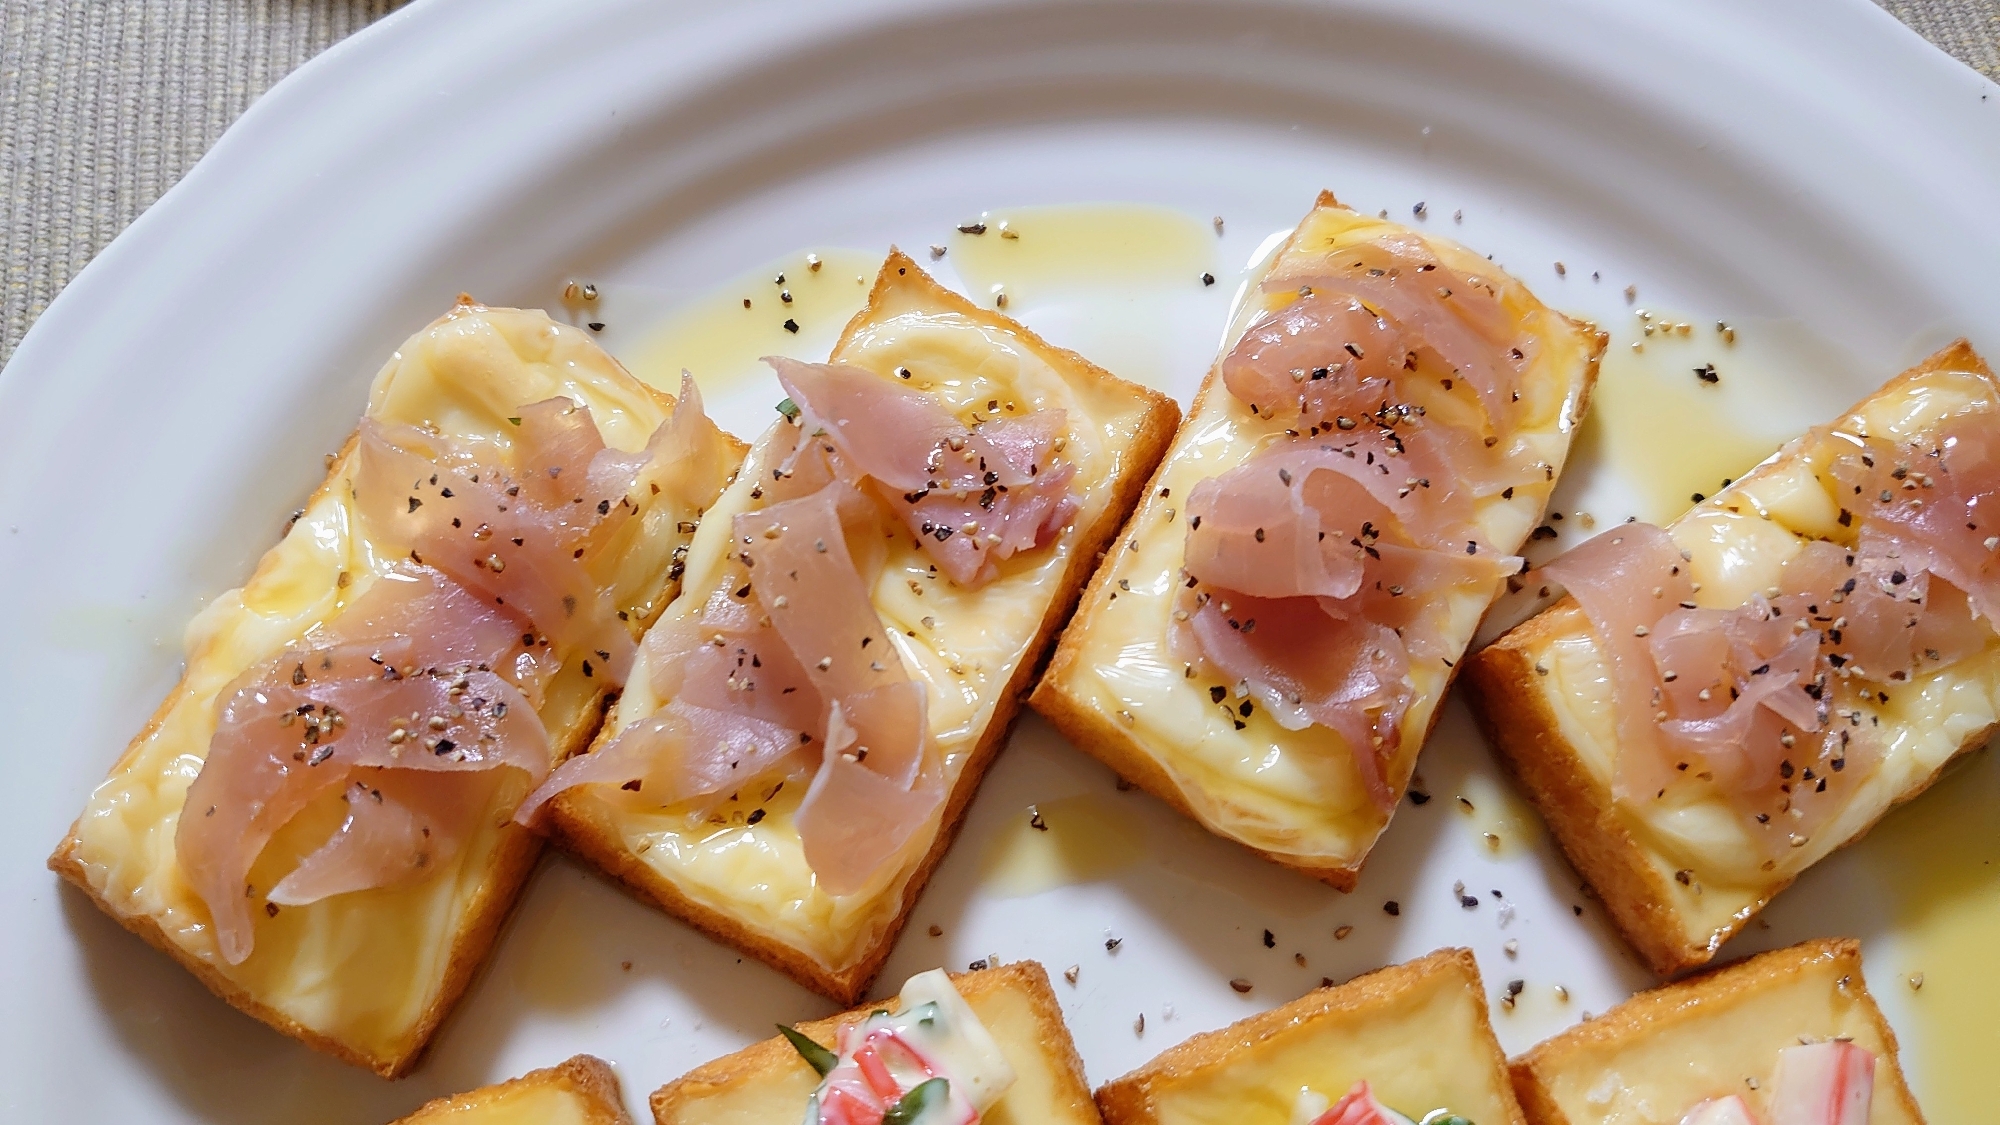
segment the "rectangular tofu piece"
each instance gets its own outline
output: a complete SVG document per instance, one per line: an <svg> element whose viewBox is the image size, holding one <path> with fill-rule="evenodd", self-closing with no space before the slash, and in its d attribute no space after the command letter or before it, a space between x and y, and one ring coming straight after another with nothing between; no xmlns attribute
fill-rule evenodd
<svg viewBox="0 0 2000 1125"><path fill-rule="evenodd" d="M984 771L1005 739L1054 633L1170 438L1179 410L1164 395L1118 379L1073 353L1053 347L1005 316L979 308L931 280L908 256L892 251L868 300L832 350L831 362L861 367L906 388L930 392L956 411L983 410L989 402L1032 404L1067 411L1066 456L1078 466L1073 494L1081 509L1054 542L1011 560L1000 576L976 589L961 588L940 575L910 537L892 535L871 599L912 678L926 686L929 727L943 755L947 796L942 815L871 887L841 896L824 890L806 861L793 816L807 786L789 784L773 795L744 791L706 818L655 805L607 785L572 788L551 801L550 832L562 846L623 882L633 893L837 1001L850 1004L864 993L954 833ZM713 593L747 588L749 573L732 546L731 520L759 508L764 492L747 473L720 500L689 549L684 594L666 612L662 624L701 613ZM650 688L644 652L598 743L667 706ZM791 436L775 427L758 447Z"/></svg>
<svg viewBox="0 0 2000 1125"><path fill-rule="evenodd" d="M366 539L351 496L357 444L350 440L278 545L265 554L247 583L214 599L187 627L185 674L94 793L49 864L119 922L176 959L226 1001L290 1036L389 1078L406 1073L483 960L543 845L539 837L507 819L527 788L517 771L506 770L490 816L451 861L427 877L256 915L255 950L241 964L229 965L218 950L208 908L189 885L176 860L176 831L182 807L216 730L219 696L237 677L338 615L395 564ZM581 330L557 324L539 311L485 308L467 301L405 343L374 380L366 413L381 421L435 426L445 435L474 442L502 441L517 408L560 395L587 405L608 447L640 450L676 404L628 373ZM742 445L728 439L709 487L692 496L666 491L637 499L645 516L596 576L637 630L667 603L676 551L740 460ZM540 714L557 760L587 745L601 718L606 685L569 662L550 684ZM284 836L265 850L255 880L268 888L284 870ZM339 825L339 793L316 822Z"/></svg>
<svg viewBox="0 0 2000 1125"><path fill-rule="evenodd" d="M1214 832L1342 890L1351 889L1392 808L1372 801L1342 736L1324 725L1288 730L1217 677L1199 677L1171 650L1169 635L1184 566L1188 500L1197 485L1234 467L1288 427L1285 420L1256 415L1224 387L1219 358L1144 498L1121 535L1121 544L1095 576L1030 703L1081 748ZM1516 552L1536 525L1565 460L1595 376L1605 337L1593 328L1550 309L1516 284L1506 310L1543 346L1521 376L1524 413L1510 438L1546 468L1532 483L1478 500L1474 521L1497 550ZM1396 236L1418 236L1449 268L1491 277L1496 267L1464 247L1346 208L1324 193L1267 265L1267 272L1290 272L1338 248ZM1418 662L1412 667L1413 699L1399 727L1400 745L1382 773L1398 800L1456 669L1456 659ZM1415 593L1439 599L1448 649L1461 653L1502 585L1497 581ZM1219 353L1225 357L1258 318L1295 299L1291 290L1265 295L1253 283ZM1452 372L1426 357L1408 379L1448 381Z"/></svg>
<svg viewBox="0 0 2000 1125"><path fill-rule="evenodd" d="M1937 670L1920 671L1873 714L1888 731L1885 756L1828 822L1778 860L1767 860L1720 794L1682 786L1653 801L1620 801L1612 791L1617 742L1609 660L1575 600L1567 596L1470 658L1466 686L1488 739L1520 780L1571 862L1592 886L1625 939L1664 977L1703 963L1811 864L1860 837L1888 810L1926 789L1954 757L1984 744L2000 718L2000 637L1991 638L1983 652ZM1740 480L1690 509L1665 529L1687 558L1700 607L1736 607L1772 586L1783 563L1815 538L1847 542L1832 481L1817 475L1812 434L1784 447ZM1989 410L2000 427L2000 382L1961 340L1900 375L1830 425L1836 433L1919 438L1949 413Z"/></svg>
<svg viewBox="0 0 2000 1125"><path fill-rule="evenodd" d="M1511 1063L1516 1092L1531 1125L1675 1125L1704 1099L1740 1096L1758 1121L1766 1121L1779 1051L1805 1042L1846 1039L1876 1056L1869 1125L1922 1125L1924 1120L1899 1069L1896 1038L1865 987L1858 942L1828 938L1768 952L1642 993L1609 1011L1538 1044Z"/></svg>
<svg viewBox="0 0 2000 1125"><path fill-rule="evenodd" d="M1037 962L1025 961L950 976L954 986L998 1044L1016 1076L1013 1086L980 1118L985 1125L1099 1125L1100 1119L1046 972ZM706 1064L654 1092L650 1101L658 1125L799 1125L808 1099L820 1080L817 1074L784 1038L775 1037ZM832 1050L838 1026L862 1019L881 1005L865 1005L841 1015L801 1024L796 1030Z"/></svg>
<svg viewBox="0 0 2000 1125"><path fill-rule="evenodd" d="M1107 1125L1288 1125L1306 1092L1334 1103L1363 1080L1379 1103L1420 1122L1435 1111L1448 1111L1482 1125L1521 1125L1524 1121L1509 1084L1505 1057L1491 1031L1487 1003L1472 951L1448 948L1409 962L1380 969L1213 1032L1196 1035L1129 1074L1100 1087L1095 1097Z"/></svg>
<svg viewBox="0 0 2000 1125"><path fill-rule="evenodd" d="M590 1055L577 1055L557 1066L536 1070L516 1079L464 1093L435 1099L392 1125L632 1125L624 1107L617 1077L608 1064Z"/></svg>

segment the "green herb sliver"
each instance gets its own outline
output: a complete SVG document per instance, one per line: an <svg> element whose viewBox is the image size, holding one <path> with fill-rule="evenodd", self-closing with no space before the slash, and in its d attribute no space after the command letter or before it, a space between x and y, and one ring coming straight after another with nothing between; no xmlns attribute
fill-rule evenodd
<svg viewBox="0 0 2000 1125"><path fill-rule="evenodd" d="M838 1060L836 1054L789 1025L778 1024L777 1028L794 1049L822 1078L837 1066Z"/></svg>
<svg viewBox="0 0 2000 1125"><path fill-rule="evenodd" d="M949 1094L948 1081L943 1078L932 1078L916 1086L901 1098L882 1118L881 1125L914 1125L925 1117L932 1109L942 1109L947 1103Z"/></svg>

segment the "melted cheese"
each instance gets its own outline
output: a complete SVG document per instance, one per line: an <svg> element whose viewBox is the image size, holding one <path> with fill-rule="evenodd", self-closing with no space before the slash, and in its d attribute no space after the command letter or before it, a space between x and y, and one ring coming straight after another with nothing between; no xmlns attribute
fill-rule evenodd
<svg viewBox="0 0 2000 1125"><path fill-rule="evenodd" d="M1871 1005L1860 990L1843 983L1854 967L1832 956L1820 956L1779 980L1709 996L1649 1020L1643 1035L1603 1037L1565 1051L1559 1064L1537 1066L1535 1073L1570 1125L1678 1125L1684 1114L1705 1099L1733 1094L1743 1097L1760 1121L1768 1120L1768 1101L1778 1052L1807 1038L1847 1037L1879 1057L1868 1125L1917 1125L1901 1105L1901 1084L1889 1079L1892 1065Z"/></svg>
<svg viewBox="0 0 2000 1125"><path fill-rule="evenodd" d="M395 1125L559 1125L589 1125L599 1119L586 1095L565 1085L509 1083L452 1098L441 1103L426 1106L425 1110Z"/></svg>
<svg viewBox="0 0 2000 1125"><path fill-rule="evenodd" d="M1117 552L1065 642L1077 646L1073 676L1062 688L1109 723L1128 726L1143 749L1164 769L1200 822L1213 831L1307 867L1347 868L1359 863L1386 824L1386 816L1371 804L1341 737L1323 726L1287 732L1260 707L1240 723L1234 695L1219 706L1210 697L1211 680L1187 678L1186 664L1171 653L1168 639L1186 537L1178 512L1197 484L1242 462L1283 426L1252 415L1212 373L1133 524L1138 550ZM1516 287L1508 310L1546 346L1522 379L1520 446L1526 460L1547 463L1549 480L1481 501L1476 518L1489 541L1512 550L1534 526L1567 454L1594 347L1593 333L1551 311ZM1319 259L1326 249L1370 240L1404 228L1336 207L1314 210L1272 261L1272 270ZM1444 665L1413 666L1415 697L1403 723L1401 756L1388 769L1388 780L1399 789L1407 778L1452 671ZM1459 587L1437 600L1446 635L1462 650L1498 589ZM1255 299L1236 316L1223 350L1225 354L1259 314L1290 302L1289 292ZM1474 275L1491 271L1490 263L1446 242L1429 243L1448 266ZM1435 384L1424 370L1411 384Z"/></svg>
<svg viewBox="0 0 2000 1125"><path fill-rule="evenodd" d="M965 420L996 402L1026 411L1054 408L1069 414L1064 456L1077 466L1074 489L1083 509L1050 546L1022 553L1002 564L1000 576L976 590L963 589L932 573L928 557L902 535L886 540L887 558L871 596L906 666L928 688L928 719L952 787L988 726L1001 693L1024 659L1052 602L1061 595L1078 534L1105 514L1110 484L1129 470L1127 445L1145 405L1130 386L1106 380L1072 377L1007 323L929 306L918 288L892 287L848 334L831 358L892 378L900 366L913 372L909 385L934 393ZM937 834L936 823L917 833L901 862L886 865L869 887L840 897L822 891L804 857L793 815L806 787L792 784L775 797L748 791L695 824L681 812L649 809L602 787L574 790L574 799L597 803L617 826L626 849L692 899L839 972L871 950L900 913L904 888ZM748 573L730 551L730 520L759 506L757 483L747 475L728 490L697 533L688 556L683 596L666 609L667 617L698 614L714 590L741 587ZM644 650L612 720L622 728L655 712L667 702L653 693ZM758 807L766 813L755 826L746 819Z"/></svg>
<svg viewBox="0 0 2000 1125"><path fill-rule="evenodd" d="M1941 670L1915 675L1907 685L1891 685L1888 705L1841 696L1839 707L1857 707L1891 733L1883 759L1837 814L1802 847L1790 850L1769 871L1734 808L1717 792L1679 786L1659 801L1616 806L1673 900L1685 939L1710 949L1799 872L1851 840L1925 782L1973 737L2000 721L2000 637L1983 652ZM1839 505L1818 477L1831 448L1794 445L1737 483L1691 510L1667 530L1689 556L1698 605L1731 608L1776 584L1782 564L1814 537L1841 540L1851 533L1838 524ZM1607 793L1612 783L1616 744L1611 673L1580 610L1570 606L1552 612L1565 615L1530 658L1551 671L1542 684L1563 737ZM1903 441L1919 438L1947 417L1969 411L2000 412L1988 380L1973 374L1945 370L1902 383L1865 401L1835 427L1844 432ZM1685 885L1673 877L1683 869L1692 873Z"/></svg>
<svg viewBox="0 0 2000 1125"><path fill-rule="evenodd" d="M1459 972L1430 972L1389 996L1299 1020L1234 1050L1218 1063L1174 1071L1147 1083L1156 1125L1288 1125L1303 1092L1336 1100L1365 1079L1377 1101L1418 1121L1434 1110L1446 1109L1480 1123L1503 1123L1515 1118L1512 1094L1484 1016L1484 1000L1475 983Z"/></svg>
<svg viewBox="0 0 2000 1125"><path fill-rule="evenodd" d="M1065 1092L1067 1043L1045 1043L1046 1027L1038 1016L1032 995L1022 987L989 987L970 992L964 999L998 1046L1016 1078L999 1100L981 1115L981 1125L1100 1125L1094 1106L1074 1104ZM670 1112L660 1114L661 1125L797 1125L818 1079L810 1067L788 1064L782 1073L757 1073L697 1099L676 1101Z"/></svg>
<svg viewBox="0 0 2000 1125"><path fill-rule="evenodd" d="M215 728L218 693L238 676L332 619L393 565L361 532L351 494L352 452L342 454L285 537L262 558L247 585L218 596L187 628L185 675L147 728L91 797L76 827L74 855L99 897L120 915L150 917L170 940L270 1009L379 1060L399 1059L438 993L459 931L508 831L504 815L485 823L453 860L428 878L258 915L254 952L232 967L217 952L207 909L182 877L173 849L186 789L199 773ZM586 405L608 446L636 452L670 409L577 329L560 326L539 312L462 306L407 342L373 381L367 413L382 420L431 427L504 460L518 407L562 394ZM597 578L634 620L644 620L664 597L678 523L699 514L670 491L637 500L645 510L603 557ZM251 876L252 885L266 887L326 838L343 817L337 792L300 815L266 850ZM590 716L598 686L567 661L549 688L541 716L558 747ZM528 784L516 771L505 771L495 808L512 810Z"/></svg>

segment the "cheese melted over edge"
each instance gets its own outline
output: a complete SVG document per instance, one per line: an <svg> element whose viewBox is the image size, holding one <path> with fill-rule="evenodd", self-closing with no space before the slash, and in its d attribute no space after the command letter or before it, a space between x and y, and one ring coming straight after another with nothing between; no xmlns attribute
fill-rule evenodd
<svg viewBox="0 0 2000 1125"><path fill-rule="evenodd" d="M1110 572L1077 613L1080 644L1067 690L1107 722L1130 729L1138 745L1166 771L1197 818L1211 830L1304 866L1346 868L1361 862L1388 820L1369 800L1340 736L1324 726L1286 731L1260 707L1241 717L1233 693L1218 707L1209 696L1213 678L1187 678L1185 663L1171 654L1168 639L1186 537L1180 512L1197 483L1237 466L1283 426L1251 414L1221 383L1218 366L1208 377L1134 523L1138 550L1115 552ZM1591 330L1567 320L1516 286L1508 309L1545 348L1522 378L1523 422L1516 435L1526 460L1547 463L1550 479L1481 501L1476 516L1490 543L1515 551L1533 528L1568 452L1594 344ZM1401 226L1340 208L1320 208L1311 213L1271 263L1274 272L1319 260L1326 249L1406 232ZM1415 696L1402 726L1402 750L1386 776L1400 794L1453 670L1445 665L1412 668ZM1500 589L1458 586L1436 601L1458 650L1469 644L1481 618ZM1225 355L1259 314L1291 303L1291 292L1257 296L1234 318L1223 349ZM1470 275L1491 275L1498 267L1449 242L1425 240L1446 265ZM1440 373L1424 369L1410 383L1422 383Z"/></svg>

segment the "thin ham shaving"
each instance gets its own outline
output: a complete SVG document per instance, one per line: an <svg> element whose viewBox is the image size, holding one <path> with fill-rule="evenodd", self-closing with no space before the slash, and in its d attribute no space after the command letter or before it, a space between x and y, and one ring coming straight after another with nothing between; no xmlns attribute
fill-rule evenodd
<svg viewBox="0 0 2000 1125"><path fill-rule="evenodd" d="M865 888L874 875L902 852L919 829L932 822L944 804L945 787L941 760L930 751L923 684L906 680L833 701L821 765L797 813L796 821L805 855L818 883L832 895L852 894Z"/></svg>
<svg viewBox="0 0 2000 1125"><path fill-rule="evenodd" d="M944 574L960 586L976 587L999 575L999 562L1050 543L1080 510L1071 494L1076 466L1060 457L1067 417L1062 409L1038 409L1018 418L996 417L965 426L931 395L900 386L860 368L766 357L801 414L801 453L821 452L838 477L876 497L896 513Z"/></svg>
<svg viewBox="0 0 2000 1125"><path fill-rule="evenodd" d="M1450 649L1422 602L1462 582L1495 585L1520 562L1481 545L1476 534L1440 549L1417 545L1468 532L1462 511L1444 491L1384 470L1398 462L1386 444L1363 437L1347 444L1284 442L1267 447L1234 469L1199 484L1190 495L1184 586L1172 636L1175 650L1255 697L1282 727L1297 730L1316 724L1336 730L1351 749L1359 778L1375 805L1386 810L1395 803L1387 765L1401 745L1401 725L1415 691L1409 676L1411 657L1437 658Z"/></svg>
<svg viewBox="0 0 2000 1125"><path fill-rule="evenodd" d="M1776 592L1730 609L1692 609L1693 591L1680 554L1664 530L1634 523L1597 537L1549 564L1545 572L1574 596L1611 658L1619 737L1614 790L1625 801L1656 799L1687 777L1712 784L1730 798L1769 857L1803 846L1882 756L1881 736L1841 694L1845 682L1894 686L1983 650L1992 641L1992 625L1975 620L1976 603L1958 584L1983 581L1951 560L1967 558L1979 496L1897 500L1898 493L1926 489L1893 448L1822 434L1835 451L1829 473L1851 497L1875 498L1875 505L1843 510L1842 522L1855 527L1855 546L1810 542L1783 566ZM1932 521L1922 513L1941 509L1950 516ZM1872 706L1877 688L1868 688L1860 701Z"/></svg>
<svg viewBox="0 0 2000 1125"><path fill-rule="evenodd" d="M616 687L629 663L633 642L586 568L637 509L627 496L637 482L695 486L720 471L707 463L727 441L706 417L687 378L677 408L638 455L607 449L585 409L560 398L522 407L507 469L470 447L415 428L365 418L360 426L352 489L372 546L393 557L407 556L336 617L285 652L245 672L220 695L217 730L179 818L175 851L185 876L209 908L224 960L239 964L253 951L255 891L248 878L267 846L299 813L338 792L347 806L341 825L266 892L268 911L404 881L449 863L491 810L501 769L520 770L531 783L547 772L552 751L537 709L562 653L576 652L586 674Z"/></svg>
<svg viewBox="0 0 2000 1125"><path fill-rule="evenodd" d="M1532 363L1538 347L1534 336L1520 332L1501 304L1498 277L1465 275L1441 263L1421 239L1411 236L1392 236L1330 252L1323 263L1291 269L1264 282L1266 290L1301 289L1304 296L1358 303L1404 337L1401 353L1429 350L1477 393L1493 432L1507 426L1515 415L1522 373Z"/></svg>
<svg viewBox="0 0 2000 1125"><path fill-rule="evenodd" d="M1612 672L1619 751L1613 786L1621 797L1634 800L1638 794L1652 794L1675 780L1650 701L1659 681L1644 634L1673 608L1692 601L1694 592L1684 559L1665 531L1651 524L1629 523L1601 534L1549 562L1541 572L1562 585L1577 602L1609 655Z"/></svg>
<svg viewBox="0 0 2000 1125"><path fill-rule="evenodd" d="M912 680L873 605L868 586L847 547L851 531L871 543L877 535L878 510L849 485L836 479L816 492L735 517L736 537L752 577L753 596L826 704L822 761L795 821L817 882L832 895L851 894L863 888L937 812L943 801L942 768L925 720L924 686Z"/></svg>
<svg viewBox="0 0 2000 1125"><path fill-rule="evenodd" d="M1683 558L1664 529L1634 522L1601 535L1550 563L1544 570L1577 600L1611 659L1619 749L1614 768L1614 793L1632 804L1657 799L1686 780L1713 786L1736 806L1765 854L1774 857L1803 842L1836 809L1839 792L1826 797L1831 780L1864 775L1877 750L1846 723L1835 723L1825 703L1830 676L1826 634L1813 626L1823 594L1784 595L1774 602L1760 596L1731 609L1693 608L1694 590ZM1788 580L1814 574L1820 558L1808 555Z"/></svg>
<svg viewBox="0 0 2000 1125"><path fill-rule="evenodd" d="M706 415L692 379L684 373L677 406L638 454L606 447L586 407L560 397L520 408L512 468L498 467L468 447L412 427L365 419L360 429L354 487L373 541L391 557L402 554L443 571L467 589L524 614L555 647L580 652L592 675L622 684L636 649L627 625L617 619L610 591L593 580L590 566L640 509L630 497L640 484L707 496L719 491L727 472L727 439Z"/></svg>
<svg viewBox="0 0 2000 1125"><path fill-rule="evenodd" d="M249 670L222 693L218 727L201 770L190 788L176 834L176 853L183 873L210 909L220 950L230 964L240 963L252 951L254 891L247 876L268 842L306 806L361 779L369 782L364 803L350 798L348 822L280 884L283 904L300 905L331 894L389 884L449 858L467 821L465 809L484 789L395 779L378 785L377 774L484 772L507 766L538 779L548 766L548 739L523 686L538 695L545 668L522 643L519 619L485 607L434 570L406 566L379 580L345 613L303 644ZM392 840L410 841L413 828L429 849L397 850ZM410 632L412 620L443 623L436 631ZM519 684L490 669L505 669L528 678ZM435 615L413 619L413 608Z"/></svg>
<svg viewBox="0 0 2000 1125"><path fill-rule="evenodd" d="M469 451L414 427L365 418L360 428L354 486L372 541L392 557L400 554L440 570L465 588L524 615L558 647L596 654L595 665L614 681L622 681L635 647L628 630L616 618L608 590L599 587L579 562L588 552L593 531L602 520L622 521L633 509L624 496L632 477L601 493L610 473L592 479L591 464L599 458L623 466L624 458L603 447L586 409L560 399L521 408L524 440L539 439L512 474L480 461ZM591 460L561 462L540 454L545 442L554 455L585 451L595 442Z"/></svg>
<svg viewBox="0 0 2000 1125"><path fill-rule="evenodd" d="M585 784L610 783L644 798L650 805L667 806L693 802L690 812L703 816L746 783L760 779L766 784L773 771L784 769L783 784L806 777L807 732L733 712L712 710L674 701L658 712L624 727L605 747L562 763L517 810L515 819L521 824L536 825L545 802L560 793Z"/></svg>
<svg viewBox="0 0 2000 1125"><path fill-rule="evenodd" d="M1974 611L1990 624L2000 621L2000 511L2000 449L1989 416L1954 418L1933 444L1899 446L1880 439L1844 439L1859 446L1835 457L1830 472L1840 486L1842 508L1913 555L1929 555L1929 567L1967 597Z"/></svg>
<svg viewBox="0 0 2000 1125"><path fill-rule="evenodd" d="M1395 397L1393 383L1408 354L1403 333L1366 308L1357 298L1312 293L1253 323L1221 362L1221 375L1230 393L1262 417L1286 419L1296 414L1312 420L1345 416L1354 421L1368 416Z"/></svg>
<svg viewBox="0 0 2000 1125"><path fill-rule="evenodd" d="M815 687L827 698L850 696L906 680L909 676L873 605L870 590L848 548L848 530L851 525L872 539L875 507L847 484L837 481L808 496L783 501L735 517L735 533L751 572L751 584L758 602Z"/></svg>
<svg viewBox="0 0 2000 1125"><path fill-rule="evenodd" d="M1221 363L1222 379L1233 395L1260 416L1287 421L1310 438L1374 431L1393 442L1404 463L1418 470L1417 475L1451 483L1464 496L1488 496L1544 478L1544 465L1490 426L1478 431L1455 425L1425 424L1424 410L1405 401L1399 384L1424 340L1368 308L1358 297L1314 291L1252 325Z"/></svg>
<svg viewBox="0 0 2000 1125"><path fill-rule="evenodd" d="M516 809L516 822L535 826L546 801L578 785L612 783L659 808L693 802L690 811L702 816L745 784L782 769L786 781L802 779L809 771L810 746L821 723L823 699L774 628L726 591L718 591L694 620L663 621L644 640L652 690L670 702L660 712L629 724L600 749L566 760Z"/></svg>
<svg viewBox="0 0 2000 1125"><path fill-rule="evenodd" d="M490 787L453 773L415 769L356 769L342 795L348 807L341 826L327 842L307 856L267 894L267 901L283 906L301 906L336 895L398 883L450 862L491 800ZM481 771L481 780L491 781L493 771Z"/></svg>
<svg viewBox="0 0 2000 1125"><path fill-rule="evenodd" d="M1473 521L1470 503L1446 480L1417 475L1392 443L1367 435L1333 441L1273 443L1230 471L1201 482L1189 497L1188 567L1220 585L1275 596L1302 594L1340 598L1353 594L1360 586L1358 570L1377 554L1375 548L1386 542L1505 565L1509 561L1484 540Z"/></svg>
<svg viewBox="0 0 2000 1125"><path fill-rule="evenodd" d="M858 368L769 359L798 410L795 426L764 443L750 465L763 506L733 518L734 555L747 567L747 581L714 592L700 613L655 626L644 641L653 692L668 704L621 730L603 748L561 766L522 806L516 819L532 824L548 798L578 785L610 785L651 807L678 807L699 818L753 781L766 801L782 785L811 778L794 820L818 885L835 896L863 891L937 817L945 799L944 765L929 732L924 685L912 679L870 596L884 561L885 506L894 512L941 571L960 585L975 586L997 574L997 562L1049 543L1079 510L1072 493L1076 467L1058 456L1067 424L1059 409L964 425L934 399Z"/></svg>
<svg viewBox="0 0 2000 1125"><path fill-rule="evenodd" d="M1548 466L1524 454L1511 437L1521 371L1533 360L1534 341L1519 336L1494 284L1444 267L1421 239L1391 238L1337 250L1269 277L1265 291L1297 290L1297 299L1251 324L1219 364L1223 384L1252 414L1290 425L1235 469L1200 483L1189 498L1183 586L1170 636L1176 653L1258 701L1288 730L1319 724L1341 733L1372 802L1386 814L1396 799L1391 769L1414 694L1413 662L1451 661L1458 653L1435 601L1454 588L1481 587L1490 595L1521 562L1487 543L1475 519L1475 501L1548 476ZM1433 418L1410 383L1420 353L1436 355L1450 370L1443 393L1464 382L1486 417L1481 427Z"/></svg>
<svg viewBox="0 0 2000 1125"><path fill-rule="evenodd" d="M1243 686L1283 728L1297 730L1316 723L1337 731L1346 743L1363 788L1377 808L1390 809L1396 797L1386 776L1386 765L1400 744L1400 727L1412 696L1407 650L1391 629L1363 620L1328 619L1314 599L1263 599L1232 595L1212 598L1175 626L1175 650L1202 660L1223 679Z"/></svg>

